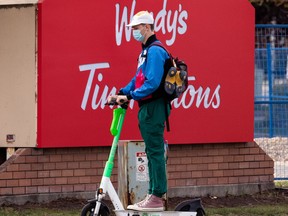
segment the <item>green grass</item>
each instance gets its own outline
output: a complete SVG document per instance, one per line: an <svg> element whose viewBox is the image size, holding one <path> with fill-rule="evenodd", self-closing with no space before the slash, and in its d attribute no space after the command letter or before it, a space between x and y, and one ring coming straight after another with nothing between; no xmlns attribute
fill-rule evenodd
<svg viewBox="0 0 288 216"><path fill-rule="evenodd" d="M205 210L208 216L288 216L288 210L287 205L283 204L279 205L266 205L238 207L228 208L206 208ZM18 208L19 209L14 209L10 207L0 207L0 215L3 216L79 216L81 210L59 210L43 208L24 209Z"/></svg>
<svg viewBox="0 0 288 216"><path fill-rule="evenodd" d="M273 182L275 183L275 187L282 188L288 188L288 181L284 180L281 180Z"/></svg>
<svg viewBox="0 0 288 216"><path fill-rule="evenodd" d="M245 207L225 208L207 208L206 210L207 216L256 216L288 216L288 209L286 204L281 204L283 205L272 206L268 205L262 206L264 205L258 206Z"/></svg>
<svg viewBox="0 0 288 216"><path fill-rule="evenodd" d="M82 210L59 210L43 208L39 208L39 207L31 209L23 209L19 208L15 209L10 207L0 207L0 215L3 216L79 216L81 211Z"/></svg>

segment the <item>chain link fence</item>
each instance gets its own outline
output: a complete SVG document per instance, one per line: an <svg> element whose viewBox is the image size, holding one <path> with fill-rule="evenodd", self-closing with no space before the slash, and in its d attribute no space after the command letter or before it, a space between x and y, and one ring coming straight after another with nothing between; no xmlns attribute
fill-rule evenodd
<svg viewBox="0 0 288 216"><path fill-rule="evenodd" d="M269 156L271 156L275 163L275 179L283 179L288 180L288 25L274 25L256 25L255 36L255 89L254 112L254 134L255 140Z"/></svg>

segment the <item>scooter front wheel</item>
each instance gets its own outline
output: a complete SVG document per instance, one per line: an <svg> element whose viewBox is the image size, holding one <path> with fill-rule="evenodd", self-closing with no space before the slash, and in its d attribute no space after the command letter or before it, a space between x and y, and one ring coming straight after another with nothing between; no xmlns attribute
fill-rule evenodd
<svg viewBox="0 0 288 216"><path fill-rule="evenodd" d="M94 216L94 211L96 206L96 202L91 202L87 204L82 208L81 215L82 216ZM100 209L98 215L101 216L109 216L109 212L110 213L108 208L105 204L101 203Z"/></svg>

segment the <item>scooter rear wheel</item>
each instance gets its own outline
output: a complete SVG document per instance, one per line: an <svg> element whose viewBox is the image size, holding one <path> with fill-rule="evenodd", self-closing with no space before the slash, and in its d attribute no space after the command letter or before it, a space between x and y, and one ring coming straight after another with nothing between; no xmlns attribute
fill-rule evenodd
<svg viewBox="0 0 288 216"><path fill-rule="evenodd" d="M204 216L206 215L200 199L193 199L191 200L187 200L182 202L176 206L175 211L181 211L194 212L198 213L195 215L200 216Z"/></svg>
<svg viewBox="0 0 288 216"><path fill-rule="evenodd" d="M94 215L95 205L96 207L96 202L92 202L87 204L82 208L81 215L82 216L92 216ZM101 204L99 212L99 216L109 216L109 210L106 205Z"/></svg>

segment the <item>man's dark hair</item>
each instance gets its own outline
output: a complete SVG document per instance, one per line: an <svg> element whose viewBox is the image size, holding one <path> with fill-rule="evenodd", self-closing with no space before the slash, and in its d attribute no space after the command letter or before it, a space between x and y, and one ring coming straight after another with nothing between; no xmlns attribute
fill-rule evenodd
<svg viewBox="0 0 288 216"><path fill-rule="evenodd" d="M154 31L154 24L148 24L146 25L150 25L151 31ZM140 24L144 26L145 25L147 24Z"/></svg>

